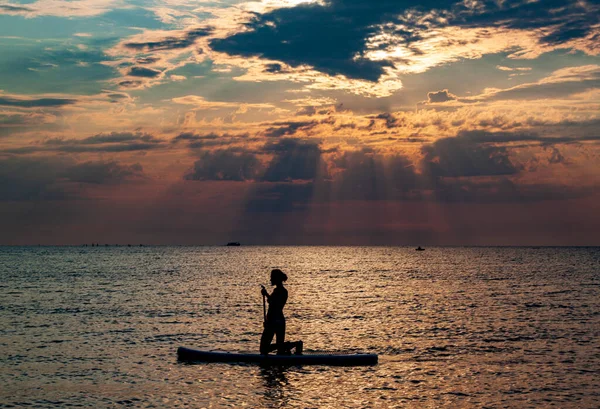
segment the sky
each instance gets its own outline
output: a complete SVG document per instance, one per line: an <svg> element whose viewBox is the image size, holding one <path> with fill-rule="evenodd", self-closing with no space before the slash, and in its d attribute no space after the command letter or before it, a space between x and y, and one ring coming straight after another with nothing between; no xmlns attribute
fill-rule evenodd
<svg viewBox="0 0 600 409"><path fill-rule="evenodd" d="M255 1L233 0L0 0L0 244L155 244L218 245L231 241L263 245L600 245L600 0L265 0Z"/></svg>

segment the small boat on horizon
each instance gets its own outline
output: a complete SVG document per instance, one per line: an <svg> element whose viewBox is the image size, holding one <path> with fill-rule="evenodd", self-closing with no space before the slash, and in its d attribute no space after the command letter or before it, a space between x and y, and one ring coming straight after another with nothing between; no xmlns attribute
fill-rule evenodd
<svg viewBox="0 0 600 409"><path fill-rule="evenodd" d="M239 246L242 245L238 242L229 242L225 245L228 246Z"/></svg>
<svg viewBox="0 0 600 409"><path fill-rule="evenodd" d="M425 249L419 246L420 247L418 247L414 250L419 251L424 251Z"/></svg>

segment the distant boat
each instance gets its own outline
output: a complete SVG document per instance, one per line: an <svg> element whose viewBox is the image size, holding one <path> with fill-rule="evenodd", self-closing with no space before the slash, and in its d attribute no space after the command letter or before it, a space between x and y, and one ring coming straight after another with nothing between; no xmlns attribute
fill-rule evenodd
<svg viewBox="0 0 600 409"><path fill-rule="evenodd" d="M419 246L420 247L418 247L414 250L419 251L424 251L425 249Z"/></svg>
<svg viewBox="0 0 600 409"><path fill-rule="evenodd" d="M228 241L227 246L239 246L242 245L238 242L229 242Z"/></svg>

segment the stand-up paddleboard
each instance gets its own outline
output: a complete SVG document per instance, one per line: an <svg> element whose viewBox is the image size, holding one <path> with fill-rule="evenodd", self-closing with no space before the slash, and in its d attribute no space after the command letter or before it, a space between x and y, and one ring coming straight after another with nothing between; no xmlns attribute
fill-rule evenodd
<svg viewBox="0 0 600 409"><path fill-rule="evenodd" d="M247 363L254 363L262 365L321 365L352 366L375 365L378 361L378 356L375 354L338 354L330 353L294 355L266 355L246 353L234 353L222 352L202 351L183 347L179 347L177 351L178 359L182 361L201 362Z"/></svg>

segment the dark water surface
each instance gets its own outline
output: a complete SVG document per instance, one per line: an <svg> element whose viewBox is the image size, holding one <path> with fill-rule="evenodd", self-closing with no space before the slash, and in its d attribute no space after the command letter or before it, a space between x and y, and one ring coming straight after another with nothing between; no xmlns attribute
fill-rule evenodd
<svg viewBox="0 0 600 409"><path fill-rule="evenodd" d="M600 248L431 248L419 253L410 248L360 247L0 247L0 407L101 407L396 408L470 407L475 408L599 408L600 402ZM304 339L305 350L379 353L381 363L373 367L343 368L315 366L268 369L250 365L207 364L193 365L177 363L175 351L179 345L211 350L256 351L262 327L262 302L258 284L268 282L268 272L276 266L288 273L289 302L286 308L289 339Z"/></svg>

